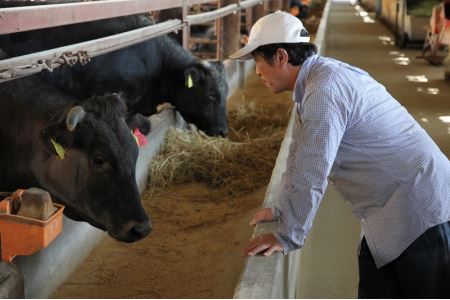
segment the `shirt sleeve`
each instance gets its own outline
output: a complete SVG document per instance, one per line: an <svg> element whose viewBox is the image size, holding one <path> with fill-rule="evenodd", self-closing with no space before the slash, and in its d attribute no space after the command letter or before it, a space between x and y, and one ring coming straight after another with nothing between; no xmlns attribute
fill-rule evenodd
<svg viewBox="0 0 450 300"><path fill-rule="evenodd" d="M314 91L298 105L292 132L292 142L289 149L286 170L282 177L281 188L278 200L273 209L280 217L279 227L274 235L284 248L284 253L301 248L311 228L316 213L328 183L327 178L330 172L340 144L346 129L348 117L348 110L345 103L328 90Z"/></svg>

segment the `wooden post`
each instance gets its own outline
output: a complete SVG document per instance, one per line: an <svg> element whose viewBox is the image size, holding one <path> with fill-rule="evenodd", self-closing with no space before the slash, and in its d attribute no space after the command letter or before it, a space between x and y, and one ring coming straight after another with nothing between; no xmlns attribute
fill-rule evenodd
<svg viewBox="0 0 450 300"><path fill-rule="evenodd" d="M223 28L223 39L221 45L222 52L220 58L224 59L239 49L240 33L240 11L229 15L223 18L223 22L221 27ZM234 3L239 4L241 0L223 0L223 7Z"/></svg>

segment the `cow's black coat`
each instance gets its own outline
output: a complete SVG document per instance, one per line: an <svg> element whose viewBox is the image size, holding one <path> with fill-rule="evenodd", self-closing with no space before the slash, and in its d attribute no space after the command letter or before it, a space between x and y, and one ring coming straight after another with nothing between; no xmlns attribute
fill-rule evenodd
<svg viewBox="0 0 450 300"><path fill-rule="evenodd" d="M226 116L226 99L228 90L222 63L212 63L198 60L176 42L167 36L160 36L130 47L96 57L85 66L63 67L50 73L44 72L40 75L43 79L64 92L78 98L85 98L106 93L119 92L125 96L130 114L140 113L146 115L154 114L159 103L170 102L178 109L185 119L210 135L226 135L228 131ZM16 56L98 38L151 24L147 16L139 15L92 22L26 32L3 37L3 48L9 55ZM189 79L194 83L192 87L187 86Z"/></svg>
<svg viewBox="0 0 450 300"><path fill-rule="evenodd" d="M107 231L111 236L122 241L133 242L146 236L151 230L148 217L142 207L135 177L135 169L138 152L138 148L129 128L125 122L126 108L119 96L109 94L99 97L92 97L80 103L56 90L36 76L31 76L0 84L0 190L7 191L34 186L43 188L51 193L53 200L66 205L65 212L72 219L88 221L91 225ZM72 132L66 124L73 106L83 113ZM51 138L65 148L64 159L57 157Z"/></svg>

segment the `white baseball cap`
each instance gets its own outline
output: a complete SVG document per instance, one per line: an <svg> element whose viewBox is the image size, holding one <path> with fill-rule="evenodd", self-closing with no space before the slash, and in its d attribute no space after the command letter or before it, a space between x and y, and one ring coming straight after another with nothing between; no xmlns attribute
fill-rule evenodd
<svg viewBox="0 0 450 300"><path fill-rule="evenodd" d="M250 32L248 44L228 57L232 59L244 60L253 59L251 52L258 48L259 46L276 43L293 43L308 42L310 41L310 37L301 36L302 30L306 30L299 19L289 13L278 10L259 19L253 26Z"/></svg>

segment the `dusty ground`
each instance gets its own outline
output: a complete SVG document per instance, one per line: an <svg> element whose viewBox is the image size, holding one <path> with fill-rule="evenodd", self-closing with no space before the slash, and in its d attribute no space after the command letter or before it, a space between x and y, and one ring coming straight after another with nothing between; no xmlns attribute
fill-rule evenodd
<svg viewBox="0 0 450 300"><path fill-rule="evenodd" d="M163 195L146 204L146 208L152 216L155 229L150 236L142 241L132 244L120 243L108 237L97 247L85 262L52 297L57 298L231 298L244 260L239 250L251 234L248 222L252 210L260 204L264 195L264 189L249 197L238 199L231 203L216 203L208 201L209 191L203 187L193 184L171 188L166 195L170 197L170 201L165 200ZM175 194L178 199L171 197Z"/></svg>
<svg viewBox="0 0 450 300"><path fill-rule="evenodd" d="M168 188L162 193L153 194L150 200L144 193L145 210L151 215L154 228L150 236L143 240L132 244L125 244L106 237L69 279L51 296L55 298L231 298L244 263L242 249L252 234L252 229L248 223L254 211L262 204L267 184L271 175L269 171L266 179L254 193L237 198L229 198L218 200L213 194L218 192L199 183L182 184ZM280 120L288 121L291 101L289 92L274 96L254 76L248 79L248 86L246 90L235 93L229 101L230 113L244 102L253 102L276 119L276 127L281 128ZM254 131L260 124L240 124L238 130L249 130L251 135L264 136L264 130Z"/></svg>

